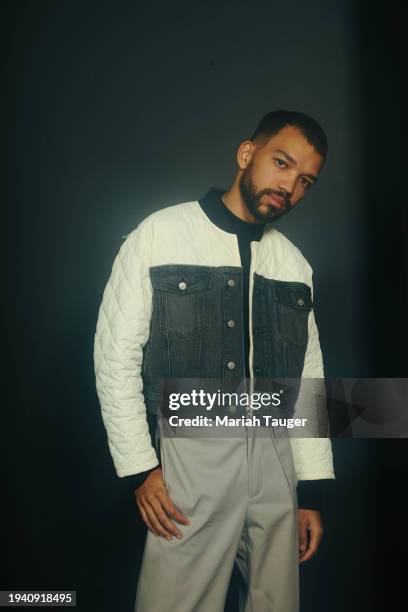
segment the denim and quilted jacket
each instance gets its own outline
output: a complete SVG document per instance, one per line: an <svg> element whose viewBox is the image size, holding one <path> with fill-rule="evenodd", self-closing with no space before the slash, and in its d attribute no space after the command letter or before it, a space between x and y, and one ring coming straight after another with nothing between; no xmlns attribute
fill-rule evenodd
<svg viewBox="0 0 408 612"><path fill-rule="evenodd" d="M237 237L214 224L196 200L166 207L148 216L126 237L114 261L111 274L104 291L96 328L94 351L96 385L109 445L117 475L121 477L143 472L158 465L158 454L150 434L147 416L157 405L160 380L212 378L226 382L245 376L245 356L243 348L243 277ZM249 378L324 378L323 362L313 310L312 269L300 251L271 224L266 224L260 240L251 242L251 263L249 289ZM297 480L334 479L330 438L292 438L290 441Z"/></svg>

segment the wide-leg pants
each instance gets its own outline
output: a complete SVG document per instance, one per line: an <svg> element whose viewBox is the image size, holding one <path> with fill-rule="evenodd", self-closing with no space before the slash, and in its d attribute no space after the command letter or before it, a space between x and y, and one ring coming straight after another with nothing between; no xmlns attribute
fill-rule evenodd
<svg viewBox="0 0 408 612"><path fill-rule="evenodd" d="M230 579L235 560L242 575L245 588L239 593L240 612L299 612L299 577L296 478L289 439L275 436L273 428L263 428L263 434L259 435L257 427L242 427L242 435L228 438L178 437L162 437L161 442L162 471L169 494L176 506L191 521L189 526L177 525L183 534L183 538L169 541L148 531L137 591L135 612L223 612Z"/></svg>

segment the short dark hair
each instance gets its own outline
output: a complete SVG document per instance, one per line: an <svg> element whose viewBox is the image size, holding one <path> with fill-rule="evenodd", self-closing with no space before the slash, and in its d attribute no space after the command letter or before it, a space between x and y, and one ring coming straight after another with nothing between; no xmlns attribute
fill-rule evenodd
<svg viewBox="0 0 408 612"><path fill-rule="evenodd" d="M264 146L271 136L275 135L283 128L290 125L299 129L307 140L325 160L328 152L328 143L326 135L320 124L314 119L308 115L297 111L277 110L268 113L261 119L250 140L260 144L260 146Z"/></svg>

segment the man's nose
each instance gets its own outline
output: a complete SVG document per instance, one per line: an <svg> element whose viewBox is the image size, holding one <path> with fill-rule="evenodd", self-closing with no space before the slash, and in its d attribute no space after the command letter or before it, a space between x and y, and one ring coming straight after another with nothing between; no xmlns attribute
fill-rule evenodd
<svg viewBox="0 0 408 612"><path fill-rule="evenodd" d="M285 194L288 198L292 197L295 188L296 180L296 176L287 176L285 177L281 177L278 186Z"/></svg>

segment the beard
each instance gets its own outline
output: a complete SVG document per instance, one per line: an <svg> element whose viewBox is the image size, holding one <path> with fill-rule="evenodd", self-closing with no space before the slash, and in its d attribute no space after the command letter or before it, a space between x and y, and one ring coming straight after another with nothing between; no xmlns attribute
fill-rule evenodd
<svg viewBox="0 0 408 612"><path fill-rule="evenodd" d="M271 189L265 189L257 191L255 185L252 180L251 173L251 163L244 171L240 178L239 187L241 195L248 209L255 219L262 223L268 223L288 213L291 209L289 196L284 192ZM264 195L276 195L284 199L282 208L268 201L265 205L261 200Z"/></svg>

